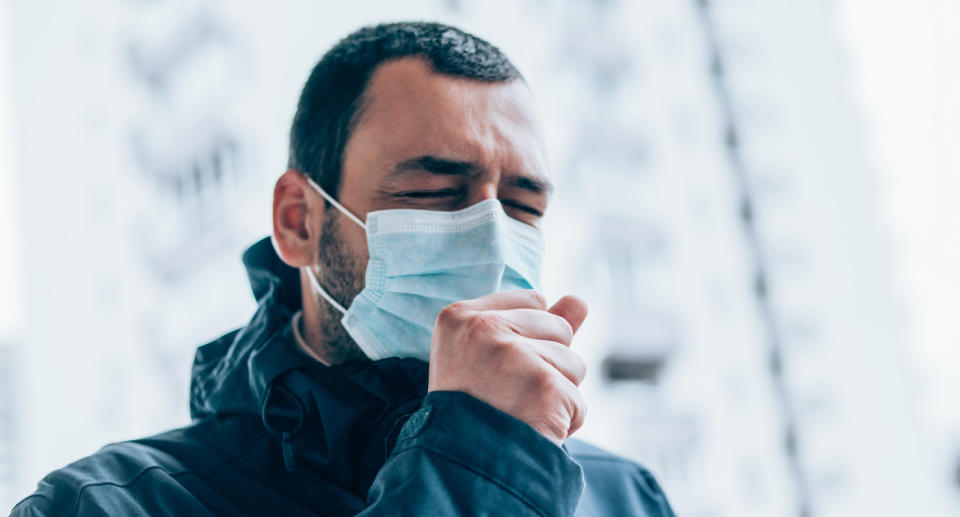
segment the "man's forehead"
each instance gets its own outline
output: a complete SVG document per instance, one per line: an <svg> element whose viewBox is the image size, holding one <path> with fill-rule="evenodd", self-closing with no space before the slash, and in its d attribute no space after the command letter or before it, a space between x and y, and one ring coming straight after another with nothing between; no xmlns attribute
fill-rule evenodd
<svg viewBox="0 0 960 517"><path fill-rule="evenodd" d="M533 118L532 97L525 83L519 80L501 81L485 81L444 74L435 71L424 57L404 57L383 62L374 71L364 93L364 104L366 108L379 109L409 105L436 105L454 103L472 107L481 107L514 114L519 117Z"/></svg>
<svg viewBox="0 0 960 517"><path fill-rule="evenodd" d="M447 153L449 158L470 159L471 155L482 154L524 162L523 167L533 174L545 175L542 140L537 126L532 96L523 81L485 82L437 73L423 58L401 58L380 65L372 76L365 93L362 110L355 133L374 137L393 154L408 154L397 158L408 159L415 155Z"/></svg>

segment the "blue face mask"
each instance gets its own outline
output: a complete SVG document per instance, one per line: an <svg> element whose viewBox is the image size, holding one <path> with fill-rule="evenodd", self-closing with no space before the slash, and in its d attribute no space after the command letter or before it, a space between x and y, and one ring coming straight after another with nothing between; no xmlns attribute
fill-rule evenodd
<svg viewBox="0 0 960 517"><path fill-rule="evenodd" d="M507 216L497 199L486 200L464 209L452 212L411 209L394 209L369 212L365 223L347 210L315 183L308 179L312 187L347 217L366 230L369 254L364 287L347 309L331 297L319 284L311 268L305 268L314 290L334 307L344 314L341 323L366 355L373 360L391 357L411 357L428 361L432 331L437 315L447 305L501 291L521 289L540 289L539 281L543 246L541 233L538 229Z"/></svg>

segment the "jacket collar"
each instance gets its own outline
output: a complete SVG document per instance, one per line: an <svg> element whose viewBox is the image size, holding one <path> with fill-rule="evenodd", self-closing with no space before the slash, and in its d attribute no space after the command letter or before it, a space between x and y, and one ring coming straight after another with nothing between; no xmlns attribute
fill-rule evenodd
<svg viewBox="0 0 960 517"><path fill-rule="evenodd" d="M279 439L283 461L287 469L305 469L365 490L386 458L398 420L416 410L426 392L428 364L414 359L387 359L370 363L354 362L328 367L308 356L295 344L290 323L292 317L301 307L299 273L280 259L267 237L249 248L242 257L258 307L246 326L198 349L193 367L191 387L191 414L194 419L240 415L260 416L266 431Z"/></svg>
<svg viewBox="0 0 960 517"><path fill-rule="evenodd" d="M275 251L270 237L265 237L248 248L242 256L242 261L246 269L250 285L256 300L260 303L272 297L295 312L301 305L301 294L298 270L285 264Z"/></svg>

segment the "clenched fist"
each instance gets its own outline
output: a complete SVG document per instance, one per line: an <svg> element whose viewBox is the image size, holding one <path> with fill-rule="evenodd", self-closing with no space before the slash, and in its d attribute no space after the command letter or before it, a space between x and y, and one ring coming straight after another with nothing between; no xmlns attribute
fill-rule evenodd
<svg viewBox="0 0 960 517"><path fill-rule="evenodd" d="M566 296L548 309L545 298L534 291L507 291L451 304L438 314L432 337L429 374L429 391L463 391L525 422L558 445L582 426L587 409L578 387L586 373L585 363L570 347L573 336L587 315L586 305L578 297Z"/></svg>

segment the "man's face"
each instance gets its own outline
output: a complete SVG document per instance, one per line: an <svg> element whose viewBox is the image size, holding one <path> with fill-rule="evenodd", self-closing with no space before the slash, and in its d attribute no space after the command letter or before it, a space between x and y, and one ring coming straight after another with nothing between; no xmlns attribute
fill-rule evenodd
<svg viewBox="0 0 960 517"><path fill-rule="evenodd" d="M494 197L500 200L508 216L537 227L547 207L550 190L542 144L535 120L530 93L523 81L489 83L437 74L421 59L405 58L380 65L367 85L365 108L344 149L338 200L350 211L363 220L368 212L386 209L409 208L450 211L458 210ZM320 213L314 212L312 226L319 228L318 275L330 294L347 306L363 287L368 252L364 230L331 207ZM339 324L340 314L332 310L320 310L320 324L331 341L350 340Z"/></svg>

